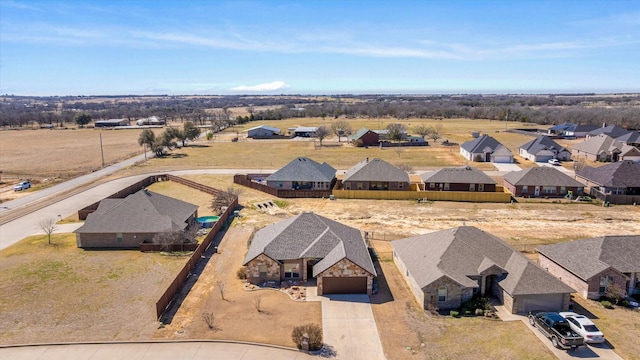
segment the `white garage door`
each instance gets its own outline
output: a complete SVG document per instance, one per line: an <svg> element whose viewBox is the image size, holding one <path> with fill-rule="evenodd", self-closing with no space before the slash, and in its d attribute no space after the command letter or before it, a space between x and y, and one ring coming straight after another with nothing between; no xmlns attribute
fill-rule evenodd
<svg viewBox="0 0 640 360"><path fill-rule="evenodd" d="M549 311L557 312L562 311L563 299L563 294L551 294L549 295L526 295L520 296L520 301L519 312L523 313L527 313L534 310Z"/></svg>

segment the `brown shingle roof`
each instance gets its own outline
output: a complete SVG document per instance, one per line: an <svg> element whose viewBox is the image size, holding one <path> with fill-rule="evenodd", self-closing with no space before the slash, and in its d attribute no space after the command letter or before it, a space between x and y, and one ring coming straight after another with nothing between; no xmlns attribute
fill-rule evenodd
<svg viewBox="0 0 640 360"><path fill-rule="evenodd" d="M623 161L609 164L596 168L590 167L586 167L576 172L576 175L601 186L625 188L630 187L640 187L640 164L630 160L625 160Z"/></svg>

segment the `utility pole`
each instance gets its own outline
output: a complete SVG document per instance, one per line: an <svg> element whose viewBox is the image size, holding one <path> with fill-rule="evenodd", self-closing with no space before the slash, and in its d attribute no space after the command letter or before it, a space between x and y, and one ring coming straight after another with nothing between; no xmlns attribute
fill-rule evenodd
<svg viewBox="0 0 640 360"><path fill-rule="evenodd" d="M104 156L103 146L102 139L102 135L100 132L100 146L101 152L102 164L103 169L105 165Z"/></svg>
<svg viewBox="0 0 640 360"><path fill-rule="evenodd" d="M509 109L507 109L505 117L505 132L507 129L508 120L509 114Z"/></svg>

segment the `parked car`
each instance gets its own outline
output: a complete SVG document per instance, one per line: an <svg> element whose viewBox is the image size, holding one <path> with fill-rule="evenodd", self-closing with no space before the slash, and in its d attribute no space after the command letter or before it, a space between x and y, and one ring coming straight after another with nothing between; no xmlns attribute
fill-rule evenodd
<svg viewBox="0 0 640 360"><path fill-rule="evenodd" d="M555 166L559 166L561 165L559 160L557 159L552 159L548 160L548 163Z"/></svg>
<svg viewBox="0 0 640 360"><path fill-rule="evenodd" d="M30 181L23 181L13 187L13 190L16 191L20 191L28 189L32 186L31 185Z"/></svg>
<svg viewBox="0 0 640 360"><path fill-rule="evenodd" d="M563 317L558 313L552 312L541 312L533 311L529 313L529 324L537 328L544 336L550 339L554 347L568 350L575 349L580 346L584 345L584 338L572 329L568 320Z"/></svg>
<svg viewBox="0 0 640 360"><path fill-rule="evenodd" d="M625 300L629 303L629 307L633 308L635 309L640 307L640 302L634 298L629 296L630 297L625 298Z"/></svg>
<svg viewBox="0 0 640 360"><path fill-rule="evenodd" d="M592 321L583 315L577 314L573 312L560 312L559 314L568 320L571 328L573 330L577 333L584 338L584 343L603 343L605 340L605 336Z"/></svg>

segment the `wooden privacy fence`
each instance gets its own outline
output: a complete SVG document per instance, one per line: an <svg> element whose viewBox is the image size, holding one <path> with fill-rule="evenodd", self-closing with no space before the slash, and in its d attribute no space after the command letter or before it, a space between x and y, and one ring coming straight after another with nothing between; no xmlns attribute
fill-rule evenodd
<svg viewBox="0 0 640 360"><path fill-rule="evenodd" d="M234 183L267 193L280 198L327 198L332 194L332 190L306 190L302 189L296 190L291 190L279 189L267 186L268 185L252 180L255 179L264 179L271 174L236 174L234 177ZM335 178L334 181L330 187L335 186Z"/></svg>
<svg viewBox="0 0 640 360"><path fill-rule="evenodd" d="M201 259L203 253L209 246L215 237L220 231L235 209L238 205L238 200L236 196L232 204L229 205L225 212L221 214L219 219L214 225L203 241L198 246L182 269L160 298L156 303L156 308L157 318L160 319L162 315L184 283L188 279L189 275L193 269Z"/></svg>
<svg viewBox="0 0 640 360"><path fill-rule="evenodd" d="M353 190L333 190L333 194L336 198L351 199L369 199L392 200L413 200L444 201L475 202L510 202L511 198L510 194L502 192L476 192L454 191L397 191Z"/></svg>

